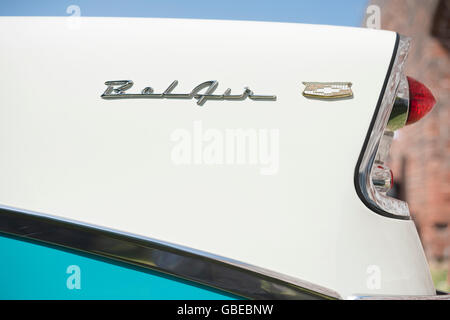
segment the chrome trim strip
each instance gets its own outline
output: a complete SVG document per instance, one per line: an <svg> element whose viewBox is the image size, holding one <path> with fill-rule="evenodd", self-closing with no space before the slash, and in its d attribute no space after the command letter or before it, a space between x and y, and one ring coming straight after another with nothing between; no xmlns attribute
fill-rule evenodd
<svg viewBox="0 0 450 320"><path fill-rule="evenodd" d="M450 295L433 295L429 296L351 296L346 299L348 300L450 300Z"/></svg>
<svg viewBox="0 0 450 320"><path fill-rule="evenodd" d="M0 232L20 237L71 249L165 273L177 277L221 290L240 296L252 299L298 299L305 300L342 299L336 292L310 283L247 264L187 248L152 239L144 238L73 221L63 220L56 217L8 207L0 205Z"/></svg>
<svg viewBox="0 0 450 320"><path fill-rule="evenodd" d="M355 169L354 178L355 189L359 197L368 208L376 213L386 217L404 220L411 220L408 206L406 202L390 197L378 191L373 184L371 175L374 162L379 148L379 144L384 133L391 113L398 86L403 74L403 67L407 57L410 39L397 34L396 42L391 60L379 99L368 131Z"/></svg>

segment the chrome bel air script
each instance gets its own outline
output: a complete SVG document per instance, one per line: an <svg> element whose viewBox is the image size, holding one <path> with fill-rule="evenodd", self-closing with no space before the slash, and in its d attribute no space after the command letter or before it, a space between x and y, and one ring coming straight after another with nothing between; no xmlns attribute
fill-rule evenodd
<svg viewBox="0 0 450 320"><path fill-rule="evenodd" d="M154 93L153 87L147 87L142 89L141 93L124 93L134 85L133 81L129 80L117 80L113 81L106 81L105 84L107 88L101 96L104 99L191 99L196 98L198 106L203 106L207 100L243 100L247 98L254 100L261 100L276 101L276 95L256 95L246 86L243 93L238 95L232 95L230 87L221 95L217 95L213 94L217 88L219 82L215 80L204 82L195 87L190 93L172 93L172 92L178 84L177 80L173 81L163 93ZM204 94L199 92L205 90Z"/></svg>

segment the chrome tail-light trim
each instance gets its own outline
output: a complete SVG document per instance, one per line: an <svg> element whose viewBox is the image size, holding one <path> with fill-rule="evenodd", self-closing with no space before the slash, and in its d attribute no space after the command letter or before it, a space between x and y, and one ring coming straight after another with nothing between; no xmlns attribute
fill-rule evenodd
<svg viewBox="0 0 450 320"><path fill-rule="evenodd" d="M363 145L355 170L354 182L357 193L360 198L367 207L378 214L388 217L407 220L411 219L408 206L406 202L387 196L386 194L378 191L375 187L372 180L372 170L383 135L387 127L388 123L401 81L403 77L403 68L409 51L410 39L397 34L396 42L390 64L377 105L376 109Z"/></svg>

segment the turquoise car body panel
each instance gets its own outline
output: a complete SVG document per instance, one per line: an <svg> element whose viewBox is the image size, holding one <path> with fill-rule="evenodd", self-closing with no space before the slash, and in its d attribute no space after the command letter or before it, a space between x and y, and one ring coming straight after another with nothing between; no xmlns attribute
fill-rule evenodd
<svg viewBox="0 0 450 320"><path fill-rule="evenodd" d="M0 299L36 299L40 300L53 299L75 300L82 299L132 299L136 300L145 299L228 300L241 298L228 293L158 272L137 267L83 253L77 252L4 235L0 235Z"/></svg>

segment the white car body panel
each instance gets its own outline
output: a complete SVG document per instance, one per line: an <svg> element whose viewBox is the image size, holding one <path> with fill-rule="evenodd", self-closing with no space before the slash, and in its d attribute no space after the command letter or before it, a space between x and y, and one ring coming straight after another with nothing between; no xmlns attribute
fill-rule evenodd
<svg viewBox="0 0 450 320"><path fill-rule="evenodd" d="M62 218L182 245L268 269L335 290L344 297L361 294L434 295L435 291L414 222L383 217L369 210L357 195L353 179L356 165L388 71L396 39L396 33L355 28L279 23L166 19L87 18L19 18L0 18L0 92L0 201L3 205L46 213ZM279 166L274 175L261 174L262 165L176 165L170 158L175 143L170 137L177 128L192 131L195 121L200 121L204 129L276 129L279 133ZM229 88L237 95L248 85L256 94L277 95L277 101L208 101L201 107L191 100L145 99L107 101L100 97L106 88L104 81L133 79L132 93L151 85L157 93L164 91L173 80L180 80L175 92L187 92L206 80L219 80L218 94ZM302 96L303 81L348 81L353 83L354 98L331 101L308 99ZM373 285L373 277L379 275L379 285Z"/></svg>

